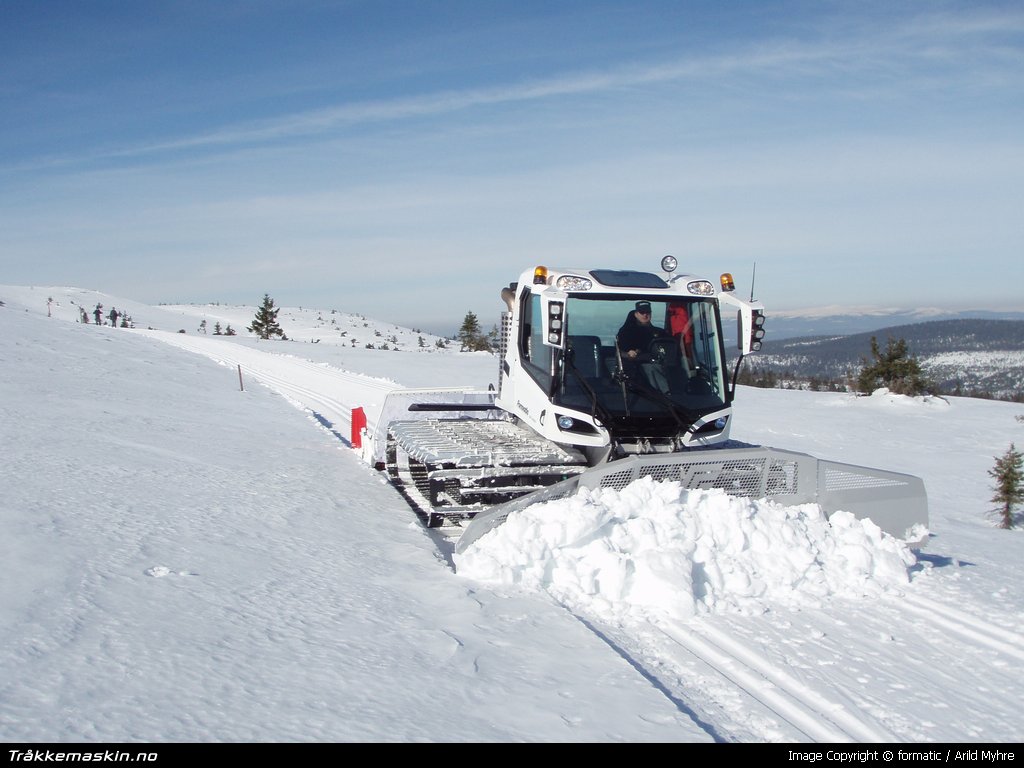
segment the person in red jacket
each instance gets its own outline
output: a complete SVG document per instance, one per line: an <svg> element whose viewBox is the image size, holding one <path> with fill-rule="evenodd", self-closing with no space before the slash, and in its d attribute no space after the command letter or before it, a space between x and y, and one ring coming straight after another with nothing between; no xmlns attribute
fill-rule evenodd
<svg viewBox="0 0 1024 768"><path fill-rule="evenodd" d="M686 304L682 302L673 302L668 305L667 316L667 326L670 334L680 339L680 350L690 364L693 360L693 350L694 336L693 325Z"/></svg>

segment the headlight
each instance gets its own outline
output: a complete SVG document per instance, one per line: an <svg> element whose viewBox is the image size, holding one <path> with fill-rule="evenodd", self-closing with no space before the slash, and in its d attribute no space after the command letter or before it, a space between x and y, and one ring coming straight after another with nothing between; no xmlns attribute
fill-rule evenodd
<svg viewBox="0 0 1024 768"><path fill-rule="evenodd" d="M565 275L558 278L556 282L556 287L561 290L572 291L584 291L592 289L592 281L589 279L572 275Z"/></svg>
<svg viewBox="0 0 1024 768"><path fill-rule="evenodd" d="M575 422L571 417L560 415L557 420L557 423L560 429L565 430L569 430L573 427Z"/></svg>
<svg viewBox="0 0 1024 768"><path fill-rule="evenodd" d="M714 286L709 281L703 280L693 281L687 284L687 290L692 294L709 296L714 295L715 291Z"/></svg>

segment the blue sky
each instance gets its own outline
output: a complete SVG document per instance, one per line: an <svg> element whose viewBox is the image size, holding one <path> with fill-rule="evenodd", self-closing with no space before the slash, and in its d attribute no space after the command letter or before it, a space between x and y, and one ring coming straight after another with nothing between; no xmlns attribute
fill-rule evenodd
<svg viewBox="0 0 1024 768"><path fill-rule="evenodd" d="M417 327L452 329L470 309L486 324L500 312L499 289L534 264L654 269L663 254L675 254L685 270L710 276L731 270L745 293L756 262L758 295L772 311L828 305L1024 309L1024 7L1018 2L588 2L196 1L162 2L0 0L0 284L75 285L143 301L256 303L268 291L279 305L337 308Z"/></svg>

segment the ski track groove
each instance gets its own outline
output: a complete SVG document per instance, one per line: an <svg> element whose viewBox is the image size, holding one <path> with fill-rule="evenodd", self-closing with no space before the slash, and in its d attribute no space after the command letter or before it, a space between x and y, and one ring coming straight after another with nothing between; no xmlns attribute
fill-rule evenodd
<svg viewBox="0 0 1024 768"><path fill-rule="evenodd" d="M695 623L684 626L660 620L653 625L674 642L689 651L794 727L818 742L895 742L897 738L864 713L854 714L841 704L831 700L801 682L749 646L704 623ZM865 723L863 717L872 720L871 724Z"/></svg>
<svg viewBox="0 0 1024 768"><path fill-rule="evenodd" d="M665 693L667 698L692 717L710 734L726 741L741 742L753 739L768 742L855 743L896 742L897 738L865 712L852 713L844 706L827 698L797 680L758 653L718 631L700 624L678 624L665 620L653 620L633 626L608 626L555 600L630 663L644 679ZM740 723L728 702L732 693L757 702L769 716L764 723L753 725L751 706L740 708L745 720ZM698 687L705 692L694 700L692 659L698 661L724 689L706 682ZM660 637L665 641L654 645L641 639L644 634Z"/></svg>
<svg viewBox="0 0 1024 768"><path fill-rule="evenodd" d="M1024 661L1024 636L1014 632L991 624L977 617L947 606L934 603L922 597L904 595L902 607L948 633L952 632L988 648Z"/></svg>

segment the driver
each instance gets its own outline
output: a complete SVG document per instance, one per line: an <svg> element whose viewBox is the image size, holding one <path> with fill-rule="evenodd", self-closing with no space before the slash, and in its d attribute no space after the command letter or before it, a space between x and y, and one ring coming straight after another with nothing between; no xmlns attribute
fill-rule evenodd
<svg viewBox="0 0 1024 768"><path fill-rule="evenodd" d="M652 340L667 335L664 331L652 324L652 310L650 301L637 301L634 310L630 312L618 333L617 339L623 362L623 366L626 372L642 370L650 384L660 391L667 394L669 390L667 379L660 365L654 362L648 350Z"/></svg>

